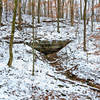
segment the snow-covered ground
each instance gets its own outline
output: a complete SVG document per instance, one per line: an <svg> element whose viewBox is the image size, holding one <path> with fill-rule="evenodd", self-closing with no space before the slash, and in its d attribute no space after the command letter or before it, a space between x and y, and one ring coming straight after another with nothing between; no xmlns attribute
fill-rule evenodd
<svg viewBox="0 0 100 100"><path fill-rule="evenodd" d="M10 24L6 26L2 26L0 29L0 100L99 100L100 98L100 92L96 91L94 91L90 88L96 89L86 84L76 81L71 80L67 78L66 77L66 76L61 74L61 73L57 74L56 68L52 67L52 65L48 64L48 61L42 59L42 57L40 53L36 51L37 56L38 56L35 63L35 76L32 76L32 49L28 46L24 44L14 44L13 49L14 56L13 63L12 67L10 69L7 65L7 64L9 57L9 44L5 42L9 40L6 38L10 36L11 28L11 24ZM60 23L61 26L65 26L60 29L61 32L59 33L56 32L56 23L49 23L41 22L40 27L39 27L35 30L37 35L37 38L49 40L61 39L65 40L67 39L71 39L74 41L57 53L58 56L62 56L66 58L68 55L68 59L61 60L62 64L62 67L64 67L65 71L71 68L76 65L78 65L78 69L73 71L73 75L74 74L81 78L94 80L92 81L96 83L100 84L100 55L96 55L92 54L94 52L100 50L100 48L96 48L93 44L94 40L88 39L87 45L88 49L87 53L83 51L83 25L79 23L79 26L75 25L74 27L70 27L67 23ZM31 41L32 29L30 28L24 28L20 33L17 29L15 32L15 37L16 41ZM23 16L24 20L31 24L31 17L27 16ZM87 30L87 38L89 38L91 34L95 34L90 32L90 27L88 25ZM67 51L67 55L62 55L66 53Z"/></svg>

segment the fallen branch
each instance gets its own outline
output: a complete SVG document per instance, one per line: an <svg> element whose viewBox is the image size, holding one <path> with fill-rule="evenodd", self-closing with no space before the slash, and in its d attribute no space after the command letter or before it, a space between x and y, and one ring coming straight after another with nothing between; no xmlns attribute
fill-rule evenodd
<svg viewBox="0 0 100 100"><path fill-rule="evenodd" d="M87 86L86 84L77 84L77 85L85 87L89 87L91 90L95 91L100 92L100 84L93 84L93 83L88 81L88 82ZM59 80L63 82L68 82L72 84L76 84L76 82L74 82L78 80L71 81L73 80L65 79L57 78L54 76L47 73L46 75L47 75L57 80ZM96 85L95 87L93 86ZM82 83L83 83L83 82L82 81Z"/></svg>
<svg viewBox="0 0 100 100"><path fill-rule="evenodd" d="M63 82L67 82L66 81L72 84L74 84L76 83L72 81L67 79L66 80L64 79L57 78L54 76L47 73L45 74L57 80L59 80Z"/></svg>
<svg viewBox="0 0 100 100"><path fill-rule="evenodd" d="M75 65L75 66L67 70L67 71L71 71L71 72L77 69L78 69L78 65Z"/></svg>
<svg viewBox="0 0 100 100"><path fill-rule="evenodd" d="M13 41L13 44L20 44L24 43L24 41ZM9 44L9 41L5 41L5 42Z"/></svg>

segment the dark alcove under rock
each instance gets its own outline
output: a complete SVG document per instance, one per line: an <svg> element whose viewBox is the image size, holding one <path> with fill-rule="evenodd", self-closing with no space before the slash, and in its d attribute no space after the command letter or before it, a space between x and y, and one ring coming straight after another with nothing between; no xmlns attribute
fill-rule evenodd
<svg viewBox="0 0 100 100"><path fill-rule="evenodd" d="M40 40L35 42L34 44L34 48L38 51L45 54L45 55L50 54L57 52L70 43L72 40L66 39L68 40L54 40L50 41L46 40ZM25 43L29 46L32 47L32 43Z"/></svg>

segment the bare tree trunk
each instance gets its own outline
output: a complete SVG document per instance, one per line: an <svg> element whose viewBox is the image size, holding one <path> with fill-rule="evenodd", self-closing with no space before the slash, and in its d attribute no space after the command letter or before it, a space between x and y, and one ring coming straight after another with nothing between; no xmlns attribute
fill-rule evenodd
<svg viewBox="0 0 100 100"><path fill-rule="evenodd" d="M33 29L32 27L33 31L33 37L32 35L33 39L33 43L32 48L33 60L33 66L32 75L34 75L34 64L35 60L34 49L34 14L35 16L34 11L34 0L32 0L32 19Z"/></svg>
<svg viewBox="0 0 100 100"><path fill-rule="evenodd" d="M92 0L92 9L91 22L91 30L93 33L93 26L94 14L94 0Z"/></svg>
<svg viewBox="0 0 100 100"><path fill-rule="evenodd" d="M12 28L10 41L9 48L9 54L10 58L9 56L8 66L11 67L12 66L13 56L13 51L12 50L13 46L13 42L15 29L15 22L16 18L17 6L18 0L15 0L15 4L13 17Z"/></svg>
<svg viewBox="0 0 100 100"><path fill-rule="evenodd" d="M71 16L71 26L73 26L74 22L74 0L70 0L70 8L71 14L70 12Z"/></svg>
<svg viewBox="0 0 100 100"><path fill-rule="evenodd" d="M80 0L80 12L81 20L83 19L82 16L83 18L82 13L82 0Z"/></svg>
<svg viewBox="0 0 100 100"><path fill-rule="evenodd" d="M1 27L2 15L2 0L0 0L0 25Z"/></svg>
<svg viewBox="0 0 100 100"><path fill-rule="evenodd" d="M83 48L85 52L86 50L86 14L87 4L87 0L83 0L85 1L84 12L84 47Z"/></svg>
<svg viewBox="0 0 100 100"><path fill-rule="evenodd" d="M38 23L40 23L40 0L38 0Z"/></svg>
<svg viewBox="0 0 100 100"><path fill-rule="evenodd" d="M66 19L68 19L68 7L66 7ZM68 5L67 4L67 6L68 6Z"/></svg>
<svg viewBox="0 0 100 100"><path fill-rule="evenodd" d="M53 13L52 2L50 2L50 6L51 10L50 8L51 12L51 16L53 19Z"/></svg>
<svg viewBox="0 0 100 100"><path fill-rule="evenodd" d="M59 24L60 11L60 0L58 0L57 5L57 32L60 33Z"/></svg>
<svg viewBox="0 0 100 100"><path fill-rule="evenodd" d="M23 11L25 15L26 12L26 0L23 2Z"/></svg>
<svg viewBox="0 0 100 100"><path fill-rule="evenodd" d="M4 17L6 17L6 21L7 21L8 11L8 0L6 0L6 4L5 11L6 16Z"/></svg>
<svg viewBox="0 0 100 100"><path fill-rule="evenodd" d="M48 18L49 16L49 11L50 6L49 2L51 1L48 0Z"/></svg>
<svg viewBox="0 0 100 100"><path fill-rule="evenodd" d="M62 18L64 18L64 1L66 0L62 0Z"/></svg>
<svg viewBox="0 0 100 100"><path fill-rule="evenodd" d="M29 0L28 10L28 14L31 15L31 0Z"/></svg>
<svg viewBox="0 0 100 100"><path fill-rule="evenodd" d="M61 7L62 9L62 4L61 0L59 0L59 18L62 18L62 12Z"/></svg>
<svg viewBox="0 0 100 100"><path fill-rule="evenodd" d="M44 15L46 18L46 1L44 1Z"/></svg>
<svg viewBox="0 0 100 100"><path fill-rule="evenodd" d="M19 10L18 8L19 12L18 10L19 14L19 18L18 16L19 24L18 26L19 28L20 31L22 29L21 24L22 19L21 21L22 17L21 19L21 0L19 0Z"/></svg>

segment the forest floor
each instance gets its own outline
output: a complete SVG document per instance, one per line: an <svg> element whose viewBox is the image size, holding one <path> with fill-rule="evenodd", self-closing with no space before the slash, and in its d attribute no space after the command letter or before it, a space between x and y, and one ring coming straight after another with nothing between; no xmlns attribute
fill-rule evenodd
<svg viewBox="0 0 100 100"><path fill-rule="evenodd" d="M45 55L35 50L36 54L35 71L35 76L32 76L32 48L24 44L26 42L30 42L32 39L32 33L31 16L24 15L23 17L22 30L20 31L18 30L18 26L16 23L16 28L14 37L14 41L16 42L13 47L13 53L14 55L13 64L11 68L8 67L7 64L9 57L9 42L11 30L11 23L4 23L4 26L0 27L0 100L99 100L100 98L100 34L99 36L100 30L96 29L98 28L100 23L94 23L94 32L91 32L91 26L89 23L87 26L87 50L85 53L83 50L83 22L74 22L76 23L72 28L70 25L69 21L64 21L66 20L61 19L60 26L60 33L56 33L56 27L57 25L55 20L51 21L53 19L41 18L41 22L40 24L36 24L36 30L35 28L36 37L37 39L53 41L51 40L64 40L69 39L73 40L73 41L61 50L59 52L45 56ZM35 23L37 23L36 20Z"/></svg>

